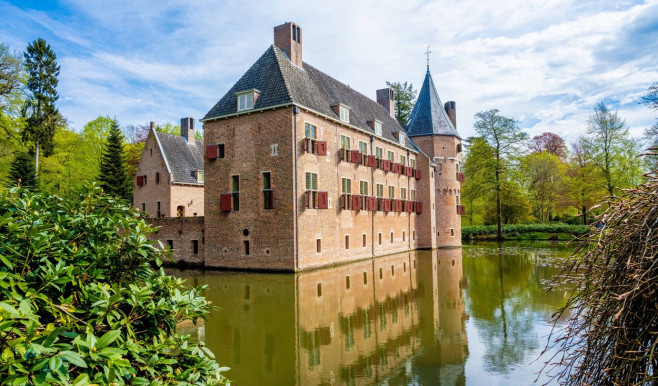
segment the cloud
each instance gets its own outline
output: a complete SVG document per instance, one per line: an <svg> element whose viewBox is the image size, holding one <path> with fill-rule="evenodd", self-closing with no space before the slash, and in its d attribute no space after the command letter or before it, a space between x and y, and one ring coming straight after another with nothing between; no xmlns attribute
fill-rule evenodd
<svg viewBox="0 0 658 386"><path fill-rule="evenodd" d="M306 2L275 0L264 5L259 1L217 0L140 2L124 0L67 0L53 3L0 2L0 11L7 21L0 26L0 40L19 50L36 37L43 36L56 50L62 69L60 84L61 110L77 128L99 115L116 115L122 124L140 124L149 120L175 121L182 116L202 117L272 43L272 27L292 19L303 27L304 60L371 97L388 81L410 81L419 88L425 72L425 43L432 44L431 69L442 100L457 100L458 128L463 137L471 135L474 113L496 107L502 114L520 119L522 125L532 136L548 130L573 138L584 131L586 119L597 100L608 100L626 119L634 135L655 122L651 112L635 102L658 77L658 2L654 0L625 2L605 1L547 0L484 2L476 0L454 1L340 1L319 5Z"/></svg>

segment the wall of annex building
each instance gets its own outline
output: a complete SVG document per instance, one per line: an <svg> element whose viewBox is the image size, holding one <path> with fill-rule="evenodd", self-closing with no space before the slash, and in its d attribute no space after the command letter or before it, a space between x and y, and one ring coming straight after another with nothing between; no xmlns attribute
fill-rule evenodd
<svg viewBox="0 0 658 386"><path fill-rule="evenodd" d="M225 268L250 269L295 270L295 257L293 172L292 107L256 112L208 122L204 124L206 144L223 144L225 157L214 160L205 159L205 199L206 265ZM239 177L238 210L223 212L220 206L220 195L233 192L232 180L233 176ZM263 172L270 172L274 209L265 209L263 187Z"/></svg>
<svg viewBox="0 0 658 386"><path fill-rule="evenodd" d="M384 197L388 198L389 186L393 187L396 199L400 199L402 187L406 190L406 199L410 201L411 191L414 190L418 201L417 182L415 178L345 161L340 159L341 136L348 137L350 150L359 150L359 142L365 143L368 154L375 155L377 147L382 148L383 158L387 157L389 151L394 152L394 162L399 163L403 155L407 166L416 162L417 155L400 146L382 140L374 136L361 132L303 109L297 116L297 145L298 190L300 250L300 269L304 269L347 262L377 255L381 255L416 249L419 239L416 228L417 214L407 213L341 209L341 200L344 178L351 180L351 194L360 195L361 182L367 182L367 196L376 196L376 184L383 185ZM315 174L317 179L317 191L328 191L329 209L307 208L306 187L307 173ZM306 123L315 126L316 140L327 142L327 155L318 155L306 150Z"/></svg>
<svg viewBox="0 0 658 386"><path fill-rule="evenodd" d="M172 257L176 263L183 263L193 265L204 265L205 247L204 217L182 217L180 218L154 218L150 220L151 226L160 228L148 237L152 240L156 240L161 242L163 247L172 249ZM165 261L165 265L172 262Z"/></svg>
<svg viewBox="0 0 658 386"><path fill-rule="evenodd" d="M166 167L165 162L152 132L148 135L136 174L138 176L146 176L146 184L142 186L137 186L137 177L132 181L133 187L133 205L140 210L144 210L149 213L150 217L158 217L158 201L160 204L160 216L173 217L177 214L171 211L171 179ZM159 182L156 176L159 172Z"/></svg>
<svg viewBox="0 0 658 386"><path fill-rule="evenodd" d="M179 206L184 207L183 216L188 217L204 216L204 185L185 185L173 184L171 187L171 197L169 210L172 215L172 217L177 216L177 211Z"/></svg>

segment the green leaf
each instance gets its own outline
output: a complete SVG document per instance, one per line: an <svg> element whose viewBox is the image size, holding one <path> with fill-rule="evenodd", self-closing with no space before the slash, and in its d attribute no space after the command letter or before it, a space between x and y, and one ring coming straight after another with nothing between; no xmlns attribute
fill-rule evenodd
<svg viewBox="0 0 658 386"><path fill-rule="evenodd" d="M13 269L13 265L11 264L9 260L7 260L1 253L0 255L0 261L6 265L9 269Z"/></svg>
<svg viewBox="0 0 658 386"><path fill-rule="evenodd" d="M5 311L9 312L10 316L14 318L19 318L20 316L19 312L13 307L10 305L6 303L2 302L0 302L0 308L4 309Z"/></svg>
<svg viewBox="0 0 658 386"><path fill-rule="evenodd" d="M97 341L96 347L97 349L101 349L113 342L120 336L121 332L120 330L114 330L106 333Z"/></svg>
<svg viewBox="0 0 658 386"><path fill-rule="evenodd" d="M90 382L87 374L80 374L73 382L72 386L80 386L87 385L92 382Z"/></svg>
<svg viewBox="0 0 658 386"><path fill-rule="evenodd" d="M86 363L80 355L79 353L66 350L68 351L63 351L60 353L62 357L68 361L69 362L79 367L87 368L87 364Z"/></svg>

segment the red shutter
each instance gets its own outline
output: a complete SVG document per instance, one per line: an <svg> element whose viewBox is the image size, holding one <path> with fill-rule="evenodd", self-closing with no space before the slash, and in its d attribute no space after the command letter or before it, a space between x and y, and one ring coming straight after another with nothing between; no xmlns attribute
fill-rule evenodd
<svg viewBox="0 0 658 386"><path fill-rule="evenodd" d="M406 201L406 212L410 212L409 213L413 212L413 201Z"/></svg>
<svg viewBox="0 0 658 386"><path fill-rule="evenodd" d="M206 157L207 159L211 159L213 160L218 158L218 150L217 145L213 144L207 144L206 147Z"/></svg>
<svg viewBox="0 0 658 386"><path fill-rule="evenodd" d="M137 186L143 186L143 182L144 182L143 176L139 175L141 176L136 176L136 182Z"/></svg>
<svg viewBox="0 0 658 386"><path fill-rule="evenodd" d="M457 214L460 215L465 215L465 206L461 205L457 205Z"/></svg>
<svg viewBox="0 0 658 386"><path fill-rule="evenodd" d="M327 142L325 141L318 141L317 144L317 155L325 155L326 157L327 151Z"/></svg>
<svg viewBox="0 0 658 386"><path fill-rule="evenodd" d="M397 163L393 163L393 172L396 173L401 174L401 164Z"/></svg>
<svg viewBox="0 0 658 386"><path fill-rule="evenodd" d="M318 198L318 209L328 209L328 192L324 191L326 192L317 192Z"/></svg>
<svg viewBox="0 0 658 386"><path fill-rule="evenodd" d="M458 181L460 182L464 182L465 178L464 173L458 173Z"/></svg>
<svg viewBox="0 0 658 386"><path fill-rule="evenodd" d="M410 177L413 176L413 168L410 167L406 167L405 170L405 175Z"/></svg>
<svg viewBox="0 0 658 386"><path fill-rule="evenodd" d="M377 163L376 157L373 155L368 155L367 158L366 166L371 167L376 167Z"/></svg>
<svg viewBox="0 0 658 386"><path fill-rule="evenodd" d="M421 214L422 212L422 202L418 201L416 203L416 212L417 214Z"/></svg>
<svg viewBox="0 0 658 386"><path fill-rule="evenodd" d="M415 169L414 174L415 172L415 177L416 179L420 179L421 177L421 170L419 169Z"/></svg>
<svg viewBox="0 0 658 386"><path fill-rule="evenodd" d="M391 199L384 199L384 211L386 212L390 212L391 210Z"/></svg>
<svg viewBox="0 0 658 386"><path fill-rule="evenodd" d="M230 193L224 193L220 194L220 208L222 212L230 212L232 209L232 194Z"/></svg>
<svg viewBox="0 0 658 386"><path fill-rule="evenodd" d="M361 155L358 151L354 150L350 152L350 162L353 163L361 163Z"/></svg>
<svg viewBox="0 0 658 386"><path fill-rule="evenodd" d="M377 209L377 198L375 197L368 197L368 210L371 211L376 211Z"/></svg>
<svg viewBox="0 0 658 386"><path fill-rule="evenodd" d="M352 195L352 210L359 211L357 210L361 210L361 196L359 195Z"/></svg>

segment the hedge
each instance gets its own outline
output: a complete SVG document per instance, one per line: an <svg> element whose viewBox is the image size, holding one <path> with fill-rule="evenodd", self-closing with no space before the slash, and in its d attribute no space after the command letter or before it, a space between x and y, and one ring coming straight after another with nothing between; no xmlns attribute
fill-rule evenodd
<svg viewBox="0 0 658 386"><path fill-rule="evenodd" d="M553 223L551 224L517 224L503 225L503 234L508 236L513 234L534 233L552 233L550 234L565 233L570 234L575 236L579 236L588 233L591 227L584 225L573 225L561 223ZM477 226L466 226L462 227L462 239L470 239L479 236L495 236L497 233L497 225L481 225Z"/></svg>

